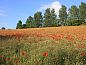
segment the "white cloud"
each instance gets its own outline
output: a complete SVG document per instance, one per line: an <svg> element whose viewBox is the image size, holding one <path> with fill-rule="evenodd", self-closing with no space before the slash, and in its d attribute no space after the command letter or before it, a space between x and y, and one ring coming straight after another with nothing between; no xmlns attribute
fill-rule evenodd
<svg viewBox="0 0 86 65"><path fill-rule="evenodd" d="M60 7L61 9L61 4L57 1L51 3L49 4L45 4L41 6L43 7L40 7L38 11L43 11L48 8L53 9L51 8L55 9L55 12L58 16L59 12Z"/></svg>

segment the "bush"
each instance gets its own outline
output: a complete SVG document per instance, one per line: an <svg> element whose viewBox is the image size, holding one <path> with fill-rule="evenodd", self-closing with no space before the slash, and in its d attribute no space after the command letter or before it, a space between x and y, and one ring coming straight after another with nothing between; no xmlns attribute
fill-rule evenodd
<svg viewBox="0 0 86 65"><path fill-rule="evenodd" d="M3 30L5 30L5 27L0 28Z"/></svg>
<svg viewBox="0 0 86 65"><path fill-rule="evenodd" d="M66 25L71 26L78 26L82 24L83 23L85 22L82 20L72 20L67 22L66 21Z"/></svg>

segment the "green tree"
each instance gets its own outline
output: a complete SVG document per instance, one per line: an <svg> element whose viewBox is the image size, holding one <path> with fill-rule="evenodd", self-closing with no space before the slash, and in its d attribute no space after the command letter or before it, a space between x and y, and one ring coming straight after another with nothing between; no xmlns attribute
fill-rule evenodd
<svg viewBox="0 0 86 65"><path fill-rule="evenodd" d="M67 10L66 6L62 5L61 9L59 11L59 17L62 25L65 25L67 18Z"/></svg>
<svg viewBox="0 0 86 65"><path fill-rule="evenodd" d="M51 26L57 26L57 21L56 17L57 17L55 13L55 9L52 9L51 12Z"/></svg>
<svg viewBox="0 0 86 65"><path fill-rule="evenodd" d="M3 27L0 29L4 30L7 28Z"/></svg>
<svg viewBox="0 0 86 65"><path fill-rule="evenodd" d="M43 12L36 12L34 15L34 21L36 25L36 27L42 27L43 18L42 13Z"/></svg>
<svg viewBox="0 0 86 65"><path fill-rule="evenodd" d="M22 21L20 19L17 24L16 29L22 29Z"/></svg>
<svg viewBox="0 0 86 65"><path fill-rule="evenodd" d="M22 28L26 28L26 24L24 24L23 23Z"/></svg>
<svg viewBox="0 0 86 65"><path fill-rule="evenodd" d="M50 8L48 8L45 10L44 17L44 26L47 27L51 26L51 15Z"/></svg>
<svg viewBox="0 0 86 65"><path fill-rule="evenodd" d="M72 5L70 9L69 10L69 17L73 19L78 19L79 15L79 9L76 7L78 6Z"/></svg>
<svg viewBox="0 0 86 65"><path fill-rule="evenodd" d="M86 18L86 3L82 2L81 3L79 7L79 19L81 20L85 20Z"/></svg>
<svg viewBox="0 0 86 65"><path fill-rule="evenodd" d="M26 28L30 28L33 27L33 17L29 16L26 21Z"/></svg>
<svg viewBox="0 0 86 65"><path fill-rule="evenodd" d="M68 17L69 25L74 25L72 26L80 25L81 24L79 20L79 9L76 7L78 6L72 5L69 9Z"/></svg>

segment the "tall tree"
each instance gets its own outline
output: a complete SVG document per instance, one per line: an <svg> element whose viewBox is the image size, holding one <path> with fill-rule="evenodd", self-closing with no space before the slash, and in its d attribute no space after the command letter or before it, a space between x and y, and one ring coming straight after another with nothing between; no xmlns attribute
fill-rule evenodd
<svg viewBox="0 0 86 65"><path fill-rule="evenodd" d="M22 29L22 21L20 19L17 24L16 29Z"/></svg>
<svg viewBox="0 0 86 65"><path fill-rule="evenodd" d="M45 10L44 17L44 26L46 27L51 26L51 13L50 8L48 8Z"/></svg>
<svg viewBox="0 0 86 65"><path fill-rule="evenodd" d="M55 9L52 9L51 12L51 26L57 26L57 21L56 17L57 17L55 13Z"/></svg>
<svg viewBox="0 0 86 65"><path fill-rule="evenodd" d="M82 24L79 22L79 10L76 5L72 5L69 9L68 16L69 25L73 25L73 26Z"/></svg>
<svg viewBox="0 0 86 65"><path fill-rule="evenodd" d="M64 26L67 19L67 10L66 6L62 5L61 9L59 11L59 15L61 22L62 26L63 24Z"/></svg>
<svg viewBox="0 0 86 65"><path fill-rule="evenodd" d="M82 20L86 19L86 3L82 2L81 1L81 5L79 7L79 18Z"/></svg>
<svg viewBox="0 0 86 65"><path fill-rule="evenodd" d="M30 28L33 27L33 17L31 16L29 16L26 21L26 28Z"/></svg>
<svg viewBox="0 0 86 65"><path fill-rule="evenodd" d="M36 27L42 27L42 23L43 19L42 12L36 12L34 15L34 21L36 25Z"/></svg>
<svg viewBox="0 0 86 65"><path fill-rule="evenodd" d="M78 19L79 15L79 9L76 7L78 6L72 5L70 9L69 10L69 17L72 19Z"/></svg>

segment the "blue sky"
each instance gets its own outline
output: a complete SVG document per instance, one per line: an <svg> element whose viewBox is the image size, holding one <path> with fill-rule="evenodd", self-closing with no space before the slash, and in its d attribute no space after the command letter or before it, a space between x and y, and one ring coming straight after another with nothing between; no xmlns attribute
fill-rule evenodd
<svg viewBox="0 0 86 65"><path fill-rule="evenodd" d="M54 8L52 7L56 8L57 13L56 11L57 15L58 13L58 9L61 7L59 6L63 4L68 7L66 8L68 8L72 5L80 6L78 5L82 2L86 2L86 0L0 0L0 28L3 27L9 28L12 29L12 28L15 29L16 27L16 23L17 25L18 20L22 20L24 24L25 22L29 15L30 17L30 15L33 16L35 12L40 11L44 11L47 7Z"/></svg>

